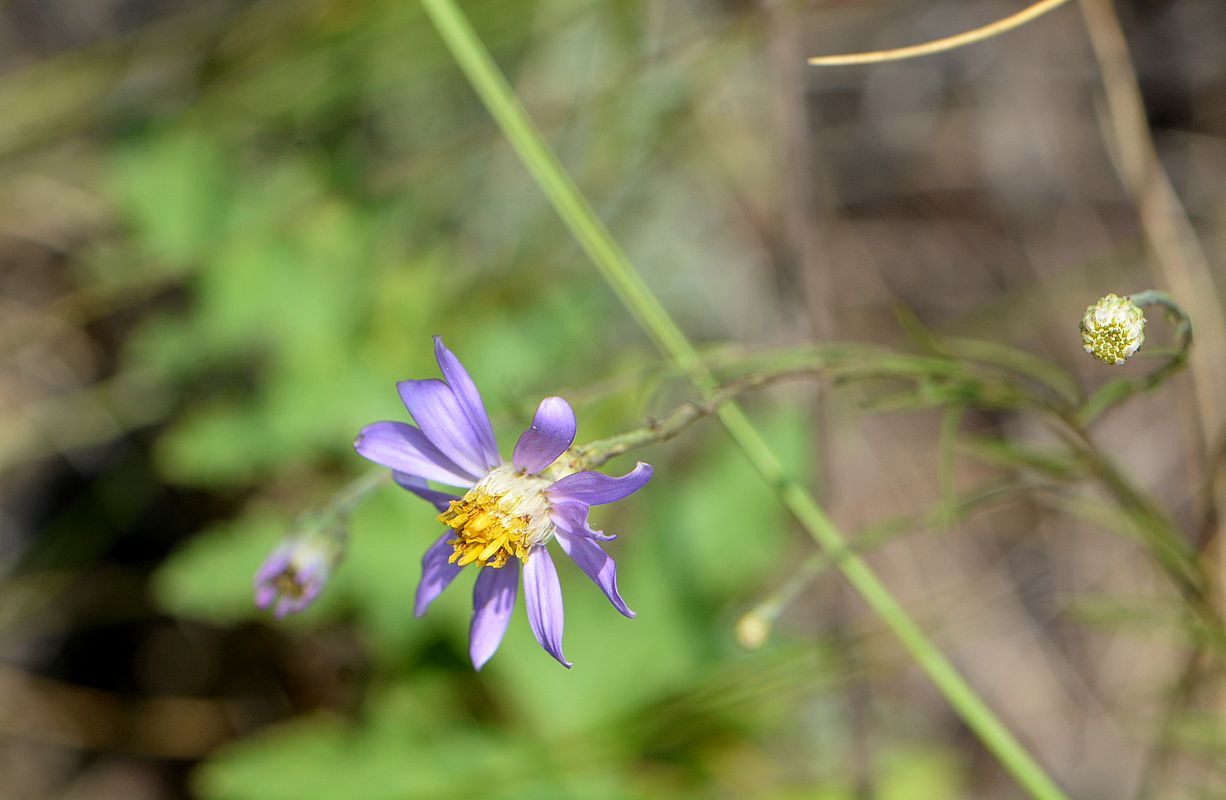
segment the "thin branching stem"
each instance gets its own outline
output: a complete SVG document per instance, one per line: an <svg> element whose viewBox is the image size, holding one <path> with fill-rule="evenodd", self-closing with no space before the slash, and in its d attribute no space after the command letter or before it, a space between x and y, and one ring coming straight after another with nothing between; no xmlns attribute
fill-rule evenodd
<svg viewBox="0 0 1226 800"><path fill-rule="evenodd" d="M730 401L745 391L766 386L786 379L813 376L813 370L790 368L776 372L763 372L726 383L709 393L705 400L684 403L658 419L652 419L639 428L611 437L572 447L562 458L564 464L574 471L596 469L610 460L631 450L651 444L663 442L673 438L695 421L716 414L721 405Z"/></svg>

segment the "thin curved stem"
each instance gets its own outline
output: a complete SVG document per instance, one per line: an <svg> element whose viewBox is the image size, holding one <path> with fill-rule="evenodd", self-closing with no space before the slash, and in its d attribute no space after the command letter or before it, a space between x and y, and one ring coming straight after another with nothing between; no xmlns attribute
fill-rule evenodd
<svg viewBox="0 0 1226 800"><path fill-rule="evenodd" d="M1019 12L984 26L959 34L918 44L894 49L808 58L808 64L820 66L836 66L886 62L902 60L946 51L988 39L1010 31L1068 2L1068 0L1041 0Z"/></svg>
<svg viewBox="0 0 1226 800"><path fill-rule="evenodd" d="M1165 361L1145 375L1132 378L1121 378L1106 383L1083 404L1077 415L1077 425L1086 427L1104 412L1135 394L1157 387L1188 365L1193 337L1192 321L1186 311L1166 291L1147 290L1131 295L1129 299L1139 307L1157 306L1163 309L1167 317L1174 325L1175 350L1164 352Z"/></svg>

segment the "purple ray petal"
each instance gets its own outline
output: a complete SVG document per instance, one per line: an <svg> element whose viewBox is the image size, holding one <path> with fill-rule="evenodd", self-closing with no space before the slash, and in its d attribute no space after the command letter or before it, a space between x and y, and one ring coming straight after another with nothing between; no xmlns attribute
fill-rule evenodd
<svg viewBox="0 0 1226 800"><path fill-rule="evenodd" d="M451 502L460 499L456 496L451 494L430 489L425 480L417 476L399 472L393 472L393 479L397 484L434 505L440 513L449 510Z"/></svg>
<svg viewBox="0 0 1226 800"><path fill-rule="evenodd" d="M652 477L652 467L640 461L632 472L619 478L615 478L593 471L580 472L565 477L553 483L546 491L551 500L561 503L569 501L574 501L590 505L608 504L619 500L642 488Z"/></svg>
<svg viewBox="0 0 1226 800"><path fill-rule="evenodd" d="M482 476L488 469L480 438L470 423L459 401L450 387L442 381L437 379L400 381L397 386L401 399L425 435L435 447L450 459L473 475Z"/></svg>
<svg viewBox="0 0 1226 800"><path fill-rule="evenodd" d="M531 425L520 437L514 451L513 462L517 469L535 474L549 466L573 443L577 431L575 415L570 405L561 397L551 396L543 399L539 405Z"/></svg>
<svg viewBox="0 0 1226 800"><path fill-rule="evenodd" d="M480 569L474 588L473 602L474 612L470 628L470 657L475 669L480 670L497 650L505 633L515 604L519 574L519 561L511 558L503 568L488 567Z"/></svg>
<svg viewBox="0 0 1226 800"><path fill-rule="evenodd" d="M259 584L255 590L255 603L258 609L264 610L268 608L277 597L277 590L273 585L267 584Z"/></svg>
<svg viewBox="0 0 1226 800"><path fill-rule="evenodd" d="M606 541L617 539L616 535L608 535L602 532L591 528L588 519L590 508L586 504L575 502L552 503L550 510L551 519L557 527L573 535Z"/></svg>
<svg viewBox="0 0 1226 800"><path fill-rule="evenodd" d="M284 571L289 564L293 548L288 544L281 544L269 555L261 565L255 577L256 585L269 582Z"/></svg>
<svg viewBox="0 0 1226 800"><path fill-rule="evenodd" d="M564 616L561 589L555 567L545 546L538 546L529 553L524 566L524 583L526 607L531 628L541 646L565 667L570 668L573 663L566 660L562 651L562 640L564 624Z"/></svg>
<svg viewBox="0 0 1226 800"><path fill-rule="evenodd" d="M474 383L466 370L453 353L444 346L441 336L434 336L435 355L444 378L453 391L464 413L480 444L486 467L491 468L498 465L501 461L491 424L480 395Z"/></svg>
<svg viewBox="0 0 1226 800"><path fill-rule="evenodd" d="M626 604L619 594L617 583L615 562L594 540L581 536L576 536L560 531L556 535L556 539L563 550L597 585L606 595L612 604L620 613L629 618L634 618L635 614Z"/></svg>
<svg viewBox="0 0 1226 800"><path fill-rule="evenodd" d="M449 529L427 550L422 559L422 575L416 593L414 613L416 617L422 617L430 605L460 572L462 568L447 562L454 550L447 540L453 537L453 532Z"/></svg>
<svg viewBox="0 0 1226 800"><path fill-rule="evenodd" d="M449 485L471 487L476 481L476 476L457 465L437 449L420 430L406 423L398 422L376 422L363 428L354 442L355 450L362 456L375 463L399 472L415 475Z"/></svg>

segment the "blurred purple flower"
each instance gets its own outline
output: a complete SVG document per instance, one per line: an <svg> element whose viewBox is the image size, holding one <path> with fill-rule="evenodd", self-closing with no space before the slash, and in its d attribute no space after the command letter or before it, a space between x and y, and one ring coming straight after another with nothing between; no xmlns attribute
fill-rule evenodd
<svg viewBox="0 0 1226 800"><path fill-rule="evenodd" d="M319 594L329 577L336 560L335 548L314 536L299 536L286 540L269 555L257 573L255 579L255 603L258 608L267 609L275 604L274 612L277 619L305 610Z"/></svg>
<svg viewBox="0 0 1226 800"><path fill-rule="evenodd" d="M618 479L588 470L565 475L555 461L572 445L576 432L575 413L560 396L542 399L530 427L520 436L510 464L502 461L480 393L459 360L435 337L435 354L444 379L400 381L399 395L419 427L400 422L377 422L363 428L353 445L360 455L391 470L397 483L435 506L449 529L424 554L422 577L416 593L415 613L419 618L466 564L476 564L479 570L473 592L474 610L470 628L470 658L479 670L496 651L504 635L516 600L522 564L524 592L530 626L543 649L569 669L562 651L563 609L559 580L546 544L552 539L606 595L616 610L630 618L634 615L618 593L615 564L597 542L614 538L592 529L587 521L590 506L616 502L643 487L653 474L650 465L640 462L632 472ZM427 481L468 489L463 496L432 490Z"/></svg>

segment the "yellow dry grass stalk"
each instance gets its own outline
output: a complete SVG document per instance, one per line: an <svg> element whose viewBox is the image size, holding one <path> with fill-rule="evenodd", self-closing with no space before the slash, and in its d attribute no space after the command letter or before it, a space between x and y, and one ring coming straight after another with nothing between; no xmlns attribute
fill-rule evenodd
<svg viewBox="0 0 1226 800"><path fill-rule="evenodd" d="M814 57L808 59L809 64L821 66L836 66L886 62L902 60L947 51L997 36L1019 27L1048 12L1068 2L1068 0L1040 0L1017 13L972 30L951 36L914 45L893 49Z"/></svg>

